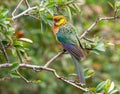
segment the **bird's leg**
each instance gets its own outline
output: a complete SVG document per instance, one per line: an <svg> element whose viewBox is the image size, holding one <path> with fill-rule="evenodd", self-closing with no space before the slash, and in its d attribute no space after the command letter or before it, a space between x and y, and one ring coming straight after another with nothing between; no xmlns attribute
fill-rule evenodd
<svg viewBox="0 0 120 94"><path fill-rule="evenodd" d="M63 50L64 54L68 54L68 51L64 49Z"/></svg>

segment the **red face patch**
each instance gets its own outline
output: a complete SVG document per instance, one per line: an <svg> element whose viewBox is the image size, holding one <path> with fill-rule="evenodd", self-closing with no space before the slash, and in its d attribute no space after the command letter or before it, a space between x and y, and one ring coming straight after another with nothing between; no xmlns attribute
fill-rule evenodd
<svg viewBox="0 0 120 94"><path fill-rule="evenodd" d="M57 21L58 17L56 16L52 18L54 19L52 20Z"/></svg>

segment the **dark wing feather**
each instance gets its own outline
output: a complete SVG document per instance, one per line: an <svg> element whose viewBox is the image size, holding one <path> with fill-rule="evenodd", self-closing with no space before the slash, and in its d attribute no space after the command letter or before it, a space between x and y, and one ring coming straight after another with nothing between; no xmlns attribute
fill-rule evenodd
<svg viewBox="0 0 120 94"><path fill-rule="evenodd" d="M81 85L85 85L85 83L84 72L82 71L83 69L82 70L82 65L80 64L78 60L76 60L74 56L72 56L73 62L75 66L78 76L79 80L81 84Z"/></svg>
<svg viewBox="0 0 120 94"><path fill-rule="evenodd" d="M79 61L81 58L82 56L83 58L83 51L75 45L68 44L66 43L62 43L62 44L65 49L66 50L72 55Z"/></svg>

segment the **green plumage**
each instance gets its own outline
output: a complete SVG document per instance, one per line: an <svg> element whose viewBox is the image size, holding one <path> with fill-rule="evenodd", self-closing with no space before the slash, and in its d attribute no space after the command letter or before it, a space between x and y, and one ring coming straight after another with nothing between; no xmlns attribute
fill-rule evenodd
<svg viewBox="0 0 120 94"><path fill-rule="evenodd" d="M70 24L66 23L66 24L60 26L57 30L57 34L56 34L58 41L67 43L75 45L78 45L77 35L75 31L76 31L74 27Z"/></svg>
<svg viewBox="0 0 120 94"><path fill-rule="evenodd" d="M81 83L81 84L85 84L84 74L83 74L80 64L79 64L81 57L85 57L84 56L83 50L80 48L80 44L78 43L80 43L77 35L76 32L75 28L71 25L71 24L67 23L63 25L62 25L57 29L56 36L57 40L63 45L64 49L68 51L71 55L75 66L76 68L76 70L78 74L79 79Z"/></svg>

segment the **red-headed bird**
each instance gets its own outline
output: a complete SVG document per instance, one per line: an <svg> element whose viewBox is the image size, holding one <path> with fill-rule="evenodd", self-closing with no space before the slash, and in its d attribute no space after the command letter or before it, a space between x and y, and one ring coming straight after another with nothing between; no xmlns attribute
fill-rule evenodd
<svg viewBox="0 0 120 94"><path fill-rule="evenodd" d="M66 51L68 51L68 54L69 52L73 60L78 76L79 79L81 84L84 85L85 85L85 81L84 74L82 70L82 68L79 62L81 61L79 60L83 57L85 57L85 55L83 51L80 46L80 42L76 33L76 31L74 27L70 24L69 24L64 16L54 16L53 19L54 23L54 27L53 30L54 34L56 37L56 38L61 44Z"/></svg>

